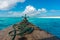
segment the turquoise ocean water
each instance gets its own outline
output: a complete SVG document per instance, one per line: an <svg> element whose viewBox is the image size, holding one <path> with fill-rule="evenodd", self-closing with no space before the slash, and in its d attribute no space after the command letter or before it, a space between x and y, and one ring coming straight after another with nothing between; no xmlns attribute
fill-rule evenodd
<svg viewBox="0 0 60 40"><path fill-rule="evenodd" d="M39 27L39 28L44 30L60 38L60 18L28 18L29 22L30 22ZM2 30L8 28L9 26L22 21L22 18L12 17L6 17L8 18L3 17L1 18L0 19L0 30Z"/></svg>

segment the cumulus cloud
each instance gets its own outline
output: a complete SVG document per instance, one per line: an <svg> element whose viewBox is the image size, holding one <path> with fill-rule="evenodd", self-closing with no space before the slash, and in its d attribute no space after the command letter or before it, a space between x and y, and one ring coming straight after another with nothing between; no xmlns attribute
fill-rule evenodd
<svg viewBox="0 0 60 40"><path fill-rule="evenodd" d="M5 17L7 16L8 17L20 17L26 14L28 14L26 15L31 17L40 15L42 13L46 13L47 11L45 8L37 9L34 7L30 5L29 5L27 6L26 6L25 10L21 12L17 12L16 10L16 12L12 11L8 11L5 16L5 14L4 13Z"/></svg>
<svg viewBox="0 0 60 40"><path fill-rule="evenodd" d="M44 13L48 11L44 8L38 9L37 9L34 7L30 5L28 5L27 7L26 5L25 11L24 9L23 14L27 14L29 16L33 16L40 15L40 13Z"/></svg>
<svg viewBox="0 0 60 40"><path fill-rule="evenodd" d="M40 9L38 9L38 11L42 12L46 12L48 11L44 8Z"/></svg>
<svg viewBox="0 0 60 40"><path fill-rule="evenodd" d="M25 0L0 0L0 10L5 10L13 6L18 2L22 2L21 3L25 2Z"/></svg>

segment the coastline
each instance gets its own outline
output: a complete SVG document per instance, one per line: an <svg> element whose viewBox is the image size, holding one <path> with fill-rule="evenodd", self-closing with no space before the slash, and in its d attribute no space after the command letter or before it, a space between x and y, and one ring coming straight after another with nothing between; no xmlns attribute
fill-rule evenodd
<svg viewBox="0 0 60 40"><path fill-rule="evenodd" d="M26 36L28 39L29 40L35 39L33 40L37 39L36 40L39 38L41 39L39 40L46 39L51 39L51 40L53 39L51 38L56 39L60 40L60 39L51 34L46 32L47 31L41 30L40 29L36 27L38 29L36 30L35 28L34 32L33 32L30 34L26 35ZM0 31L0 40L11 40L11 36L10 38L9 35L7 35L9 31L13 30L12 26L14 25L11 25L10 27ZM19 40L17 38L19 38L19 36L16 37L16 40ZM34 37L38 36L37 37L37 38ZM16 23L19 24L21 23ZM34 25L34 27L35 27L35 26ZM32 36L33 36L33 37L32 38Z"/></svg>

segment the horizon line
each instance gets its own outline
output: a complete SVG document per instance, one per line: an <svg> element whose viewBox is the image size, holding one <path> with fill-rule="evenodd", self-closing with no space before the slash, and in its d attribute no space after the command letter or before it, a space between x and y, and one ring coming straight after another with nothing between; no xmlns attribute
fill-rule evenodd
<svg viewBox="0 0 60 40"><path fill-rule="evenodd" d="M37 17L40 18L60 18L60 16L58 17Z"/></svg>

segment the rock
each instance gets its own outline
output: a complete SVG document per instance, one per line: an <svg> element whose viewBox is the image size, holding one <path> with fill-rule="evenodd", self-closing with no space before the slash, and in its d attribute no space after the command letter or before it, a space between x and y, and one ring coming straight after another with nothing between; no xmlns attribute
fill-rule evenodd
<svg viewBox="0 0 60 40"><path fill-rule="evenodd" d="M32 32L32 33L24 35L25 36L21 38L21 36L17 35L16 34L15 40L60 40L60 39L53 35L43 30L29 22L28 22L26 18L24 19L26 20L21 21L23 22L17 23L15 27L18 28L18 25L20 25L28 23L26 26L29 27L35 28L34 29ZM0 40L12 40L12 38L8 33L13 30L14 30L13 27L13 25L8 28L1 31L0 32Z"/></svg>

